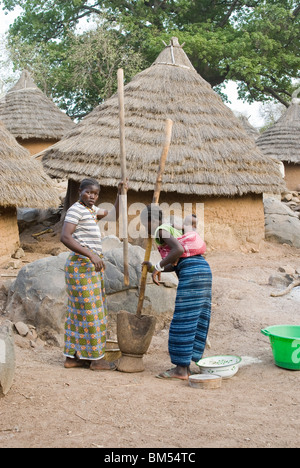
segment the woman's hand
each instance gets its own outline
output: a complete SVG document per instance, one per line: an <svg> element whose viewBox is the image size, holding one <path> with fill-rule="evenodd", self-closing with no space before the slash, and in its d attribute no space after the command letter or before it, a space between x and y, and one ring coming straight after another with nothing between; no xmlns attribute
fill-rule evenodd
<svg viewBox="0 0 300 468"><path fill-rule="evenodd" d="M160 286L159 282L161 279L161 272L160 272L155 269L154 270L153 274L152 272L152 277L153 281L156 285Z"/></svg>
<svg viewBox="0 0 300 468"><path fill-rule="evenodd" d="M98 272L102 271L100 270L105 270L105 264L103 260L96 254L92 253L89 258L90 258L91 262L95 265L95 270Z"/></svg>
<svg viewBox="0 0 300 468"><path fill-rule="evenodd" d="M142 264L142 266L147 266L147 271L151 273L152 273L152 277L153 281L156 285L160 286L159 282L161 278L161 272L157 271L154 266L153 266L151 262L147 261L144 261Z"/></svg>
<svg viewBox="0 0 300 468"><path fill-rule="evenodd" d="M90 259L95 266L96 271L98 272L105 268L105 265L102 259L97 254L92 252L86 247L84 247L71 236L75 231L76 225L71 223L65 222L63 226L61 237L61 242L72 251L77 254L82 255Z"/></svg>

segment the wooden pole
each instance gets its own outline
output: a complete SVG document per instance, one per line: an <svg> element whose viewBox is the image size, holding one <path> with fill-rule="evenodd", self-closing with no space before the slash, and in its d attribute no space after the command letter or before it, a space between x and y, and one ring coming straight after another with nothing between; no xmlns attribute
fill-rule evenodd
<svg viewBox="0 0 300 468"><path fill-rule="evenodd" d="M124 78L123 69L119 69L117 73L118 83L119 116L120 130L120 149L121 171L121 177L124 184L122 189L120 202L121 221L123 229L121 234L123 239L123 250L124 272L124 285L129 287L129 273L128 250L128 228L127 205L127 192L124 186L126 182L127 178L126 157L125 140L125 120L124 97Z"/></svg>
<svg viewBox="0 0 300 468"><path fill-rule="evenodd" d="M158 204L160 195L161 188L162 178L169 149L171 140L173 121L167 118L165 129L165 139L160 160L160 162L152 203L154 204ZM140 288L139 299L137 309L137 315L140 316L142 312L143 305L145 294L146 285L147 279L147 265L143 265L142 274ZM150 234L147 240L147 245L144 260L144 262L149 262L151 254L152 244L152 238Z"/></svg>

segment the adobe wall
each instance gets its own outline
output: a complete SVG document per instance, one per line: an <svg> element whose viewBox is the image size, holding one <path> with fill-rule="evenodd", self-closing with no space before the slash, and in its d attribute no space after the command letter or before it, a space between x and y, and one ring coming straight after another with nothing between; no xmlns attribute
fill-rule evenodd
<svg viewBox="0 0 300 468"><path fill-rule="evenodd" d="M19 237L19 233L17 221L17 213L16 208L6 208L0 207L0 257L10 255L16 251L20 244Z"/></svg>
<svg viewBox="0 0 300 468"><path fill-rule="evenodd" d="M300 191L300 164L294 164L284 163L285 171L285 179L287 187L290 191Z"/></svg>
<svg viewBox="0 0 300 468"><path fill-rule="evenodd" d="M39 140L31 139L27 140L17 139L18 143L29 151L32 156L44 150L58 142L60 140Z"/></svg>
<svg viewBox="0 0 300 468"><path fill-rule="evenodd" d="M259 247L260 242L265 238L265 222L263 201L262 196L246 196L242 197L237 197L232 199L224 198L208 200L204 203L205 235L205 239L208 245L218 249L226 248L235 250L244 245L251 247Z"/></svg>
<svg viewBox="0 0 300 468"><path fill-rule="evenodd" d="M249 195L241 197L228 198L224 197L216 198L206 198L170 193L161 193L160 200L160 205L163 210L164 214L168 214L168 205L172 206L171 214L182 218L182 207L185 206L187 211L196 213L200 221L198 229L199 234L203 236L208 246L213 248L235 250L240 248L240 246L258 247L260 243L265 237L265 225L263 201L262 195ZM147 192L141 193L128 190L128 210L129 236L130 234L130 229L135 230L137 223L139 211L138 210L139 205L151 203L153 192ZM103 187L100 196L100 202L104 202L114 203L116 195L116 189L107 188ZM101 230L109 228L103 235L114 234L116 229L113 225L111 232L107 222ZM129 239L134 243L139 243L137 239ZM116 231L116 236L120 233Z"/></svg>

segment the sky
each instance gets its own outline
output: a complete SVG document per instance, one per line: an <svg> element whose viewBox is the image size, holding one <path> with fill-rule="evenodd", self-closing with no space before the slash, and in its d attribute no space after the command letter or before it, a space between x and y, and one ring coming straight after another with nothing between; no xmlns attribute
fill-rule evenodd
<svg viewBox="0 0 300 468"><path fill-rule="evenodd" d="M0 35L4 34L8 29L9 26L14 20L18 15L19 11L21 11L21 9L16 9L12 12L10 12L6 15L2 9L1 7L0 9Z"/></svg>
<svg viewBox="0 0 300 468"><path fill-rule="evenodd" d="M264 126L264 120L260 114L260 109L262 104L258 102L251 104L246 103L239 99L238 100L237 86L234 81L229 81L226 87L223 91L229 97L230 103L226 103L234 112L238 112L244 114L249 120L250 124L257 128ZM20 8L16 9L12 12L10 12L6 15L0 7L0 40L7 31L9 26L14 20L21 10Z"/></svg>

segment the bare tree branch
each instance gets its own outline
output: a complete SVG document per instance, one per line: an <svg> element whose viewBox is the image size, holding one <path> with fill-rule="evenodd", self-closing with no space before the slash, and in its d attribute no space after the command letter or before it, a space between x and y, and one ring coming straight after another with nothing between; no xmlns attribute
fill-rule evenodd
<svg viewBox="0 0 300 468"><path fill-rule="evenodd" d="M234 0L229 9L227 13L219 24L219 27L223 28L229 19L231 15L235 9L240 3L240 1L238 0Z"/></svg>
<svg viewBox="0 0 300 468"><path fill-rule="evenodd" d="M273 89L271 87L265 86L264 89L264 91L272 96L284 105L284 106L289 107L289 102L285 100Z"/></svg>
<svg viewBox="0 0 300 468"><path fill-rule="evenodd" d="M295 9L292 14L295 18L300 12L300 3Z"/></svg>

